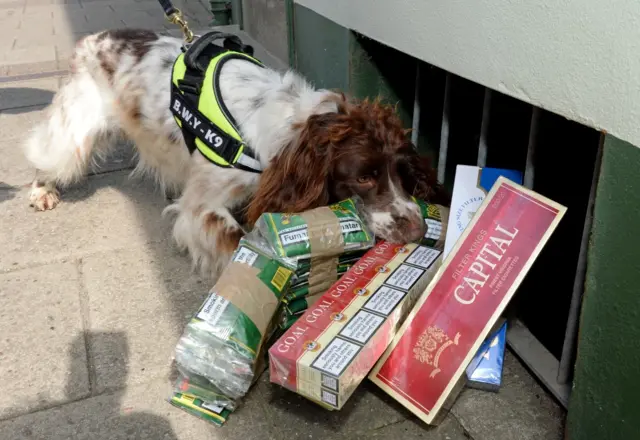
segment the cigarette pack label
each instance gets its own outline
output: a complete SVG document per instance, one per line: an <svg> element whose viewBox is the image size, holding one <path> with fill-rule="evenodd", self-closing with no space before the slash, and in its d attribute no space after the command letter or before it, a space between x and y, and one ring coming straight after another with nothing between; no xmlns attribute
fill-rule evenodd
<svg viewBox="0 0 640 440"><path fill-rule="evenodd" d="M283 245L289 245L304 242L309 240L307 224L295 227L284 229L280 234L280 238ZM362 231L361 223L354 218L346 218L339 221L340 226L343 234L358 232Z"/></svg>
<svg viewBox="0 0 640 440"><path fill-rule="evenodd" d="M431 282L388 348L369 376L378 385L426 422L431 423L454 388L471 360L511 298L526 273L564 214L567 208L500 177L432 283Z"/></svg>
<svg viewBox="0 0 640 440"><path fill-rule="evenodd" d="M335 338L325 349L312 365L316 369L323 371L334 376L339 376L345 369L357 354L361 346L340 338Z"/></svg>
<svg viewBox="0 0 640 440"><path fill-rule="evenodd" d="M417 280L423 275L425 271L419 268L404 264L402 264L396 269L386 282L385 284L404 290L410 290Z"/></svg>
<svg viewBox="0 0 640 440"><path fill-rule="evenodd" d="M362 344L365 344L384 321L384 317L367 312L367 311L362 310L357 313L342 330L339 335L356 341Z"/></svg>
<svg viewBox="0 0 640 440"><path fill-rule="evenodd" d="M216 326L217 323L229 304L229 301L222 297L214 293L211 293L196 316L199 319L206 322L212 326Z"/></svg>
<svg viewBox="0 0 640 440"><path fill-rule="evenodd" d="M296 322L269 350L271 381L297 392L328 408L339 409L382 354L394 335L400 318L408 309L407 303L414 300L439 268L442 260L439 250L433 261L433 254L426 248L413 243L405 246L381 242L369 251L316 302L306 310ZM405 263L412 256L415 264Z"/></svg>
<svg viewBox="0 0 640 440"><path fill-rule="evenodd" d="M425 223L427 227L427 231L424 237L426 239L439 240L442 233L442 222L437 220L431 219L425 219Z"/></svg>
<svg viewBox="0 0 640 440"><path fill-rule="evenodd" d="M253 266L255 263L259 255L258 253L250 249L245 246L240 246L237 250L235 256L233 260L234 262L238 262L246 264Z"/></svg>
<svg viewBox="0 0 640 440"><path fill-rule="evenodd" d="M406 260L406 263L417 266L427 269L432 265L442 252L436 249L424 247L417 247Z"/></svg>
<svg viewBox="0 0 640 440"><path fill-rule="evenodd" d="M363 308L382 315L388 315L406 295L406 292L402 291L386 286L382 286L374 293L364 306Z"/></svg>

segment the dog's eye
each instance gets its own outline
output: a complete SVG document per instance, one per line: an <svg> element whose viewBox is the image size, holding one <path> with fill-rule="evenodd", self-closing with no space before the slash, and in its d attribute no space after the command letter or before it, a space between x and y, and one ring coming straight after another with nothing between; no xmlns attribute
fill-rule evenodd
<svg viewBox="0 0 640 440"><path fill-rule="evenodd" d="M357 178L358 183L365 184L369 183L373 180L373 176L369 175L364 175Z"/></svg>

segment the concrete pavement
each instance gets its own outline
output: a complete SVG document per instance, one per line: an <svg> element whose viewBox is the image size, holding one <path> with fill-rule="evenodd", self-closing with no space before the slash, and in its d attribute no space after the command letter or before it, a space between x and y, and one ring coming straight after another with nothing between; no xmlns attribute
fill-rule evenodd
<svg viewBox="0 0 640 440"><path fill-rule="evenodd" d="M203 300L211 283L191 273L187 257L176 252L169 238L170 224L159 215L167 202L149 182L128 178L132 155L125 144L82 183L63 193L63 202L55 210L38 214L28 207L27 188L34 174L21 154L20 145L32 123L44 117L44 106L50 102L66 69L66 59L77 37L109 27L140 26L157 30L170 29L156 0L0 0L0 250L0 381L3 397L0 401L0 440L133 439L324 439L405 438L498 440L496 439L561 439L563 412L512 355L507 355L504 386L499 394L465 390L447 420L438 428L426 427L366 381L341 412L327 412L262 378L224 428L215 428L167 404L172 353L183 326ZM175 3L184 10L194 28L205 28L210 18L205 6L194 0ZM264 52L257 55L270 65L284 66Z"/></svg>

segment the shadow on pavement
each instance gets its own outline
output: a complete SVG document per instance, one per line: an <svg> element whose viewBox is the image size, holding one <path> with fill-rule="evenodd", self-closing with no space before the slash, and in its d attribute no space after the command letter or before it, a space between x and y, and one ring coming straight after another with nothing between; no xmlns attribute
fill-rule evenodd
<svg viewBox="0 0 640 440"><path fill-rule="evenodd" d="M25 87L8 87L0 89L0 112L11 114L19 114L28 113L38 109L37 106L47 105L52 102L54 92L44 89Z"/></svg>
<svg viewBox="0 0 640 440"><path fill-rule="evenodd" d="M116 391L108 400L104 397L99 398L104 402L87 402L88 409L83 418L73 425L78 438L105 439L155 439L174 440L178 439L168 420L157 415L145 412L139 412L132 408L123 407L124 391ZM87 354L89 365L93 365L97 362L110 364L110 375L120 378L119 388L124 389L128 374L128 366L129 348L126 334L122 332L85 332L76 336L69 353L83 353L88 346ZM70 360L70 371L67 387L67 394L72 395L78 381L84 381L87 374L91 375L91 369L88 369L83 357L79 359L72 356ZM96 360L92 354L90 347L95 345L110 346L108 358ZM93 384L95 380L89 376L89 383ZM141 396L142 401L146 396ZM52 436L52 440L57 438Z"/></svg>
<svg viewBox="0 0 640 440"><path fill-rule="evenodd" d="M0 181L0 203L13 199L20 191L19 187L12 186Z"/></svg>

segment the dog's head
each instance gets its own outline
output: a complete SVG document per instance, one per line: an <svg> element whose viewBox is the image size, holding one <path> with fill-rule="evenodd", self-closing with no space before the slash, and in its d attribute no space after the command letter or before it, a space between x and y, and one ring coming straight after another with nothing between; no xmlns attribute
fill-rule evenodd
<svg viewBox="0 0 640 440"><path fill-rule="evenodd" d="M340 97L337 101L339 111L312 115L301 128L298 138L278 155L263 173L256 193L248 208L247 219L252 225L263 212L300 212L339 201L356 195L362 198L364 214L368 223L377 237L396 243L415 241L424 235L425 226L418 206L412 202L410 196L437 203L446 203L446 197L427 158L420 156L411 143L393 107L381 104L378 100L351 103Z"/></svg>

